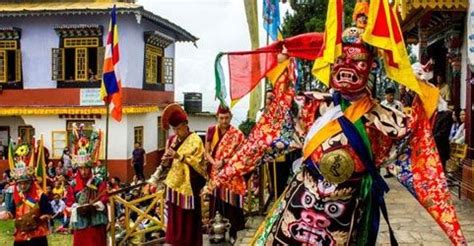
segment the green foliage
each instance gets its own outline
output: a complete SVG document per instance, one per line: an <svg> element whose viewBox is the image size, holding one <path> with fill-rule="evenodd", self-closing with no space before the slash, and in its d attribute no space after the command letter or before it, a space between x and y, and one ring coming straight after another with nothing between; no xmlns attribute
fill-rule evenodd
<svg viewBox="0 0 474 246"><path fill-rule="evenodd" d="M306 2L310 2L304 5L299 5L294 1L290 1L291 5L295 11L293 14L285 13L282 24L282 32L284 37L288 37L293 36L304 33L311 32L322 32L324 31L327 12L327 6L328 0L313 0ZM344 9L344 16L345 26L350 26L352 22L352 14L355 3L355 0L345 0Z"/></svg>
<svg viewBox="0 0 474 246"><path fill-rule="evenodd" d="M14 220L9 220L7 221L0 221L0 245L9 245L13 245ZM72 235L70 234L63 234L53 233L48 236L48 239L49 245L54 246L68 246L72 245ZM6 242L9 242L9 244L6 244Z"/></svg>
<svg viewBox="0 0 474 246"><path fill-rule="evenodd" d="M246 137L248 136L255 125L257 123L253 120L251 119L247 119L241 123L238 128Z"/></svg>

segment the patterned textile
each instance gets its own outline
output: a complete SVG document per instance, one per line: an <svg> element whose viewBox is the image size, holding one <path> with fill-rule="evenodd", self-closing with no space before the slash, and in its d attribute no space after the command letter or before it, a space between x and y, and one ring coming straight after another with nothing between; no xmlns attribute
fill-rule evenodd
<svg viewBox="0 0 474 246"><path fill-rule="evenodd" d="M290 109L294 96L294 90L291 82L293 78L291 74L287 71L285 71L276 82L274 91L275 99L268 107L267 112L263 115L258 123L253 129L250 135L242 144L229 161L225 165L222 171L218 175L216 181L218 185L226 182L230 177L241 176L252 171L261 160L261 158L274 139L279 136L286 113ZM240 187L238 193L241 194L245 193L245 187Z"/></svg>
<svg viewBox="0 0 474 246"><path fill-rule="evenodd" d="M425 115L421 103L417 97L414 103L411 120L409 123L412 134L409 140L407 149L399 154L397 163L397 177L427 210L445 232L453 244L458 245L465 245L466 242L460 227L456 214L455 209L451 202L450 192L449 192L446 179L434 140L431 127L429 120Z"/></svg>
<svg viewBox="0 0 474 246"><path fill-rule="evenodd" d="M344 132L336 132L322 142L317 149L313 152L301 171L297 173L265 221L260 227L254 239L255 245L319 245L340 245L356 243L359 238L360 221L353 218L361 218L362 212L367 205L361 197L362 188L367 185L363 178L366 172L363 162L349 143L348 139ZM381 165L388 156L392 143L402 134L406 133L406 121L403 115L391 109L375 105L362 116L371 145L372 152L377 166ZM322 177L320 163L324 156L341 150L345 151L354 162L354 171L348 180L338 184L332 184ZM314 103L319 105L316 117L322 118L324 114L329 113L336 107L333 103L325 102L327 97Z"/></svg>
<svg viewBox="0 0 474 246"><path fill-rule="evenodd" d="M176 152L181 157L174 159L167 176L164 182L167 187L167 200L185 209L194 209L194 205L197 199L195 199L193 193L191 175L191 168L202 177L206 177L207 176L204 163L203 164L204 147L200 138L196 133L191 133L180 146ZM178 141L177 137L172 141Z"/></svg>
<svg viewBox="0 0 474 246"><path fill-rule="evenodd" d="M72 189L72 194L67 197L66 204L74 204L73 206L71 218L71 228L75 230L80 230L92 227L96 227L102 225L107 225L108 221L107 214L107 210L105 209L101 211L96 211L93 213L85 215L78 212L78 206L86 205L95 203L99 201L106 206L108 201L108 197L106 193L107 185L105 181L100 183L96 189L92 189L85 184L92 182L90 181L94 178L87 179L83 179L79 173L75 178Z"/></svg>
<svg viewBox="0 0 474 246"><path fill-rule="evenodd" d="M214 160L219 162L222 161L225 163L232 157L239 145L243 142L245 137L240 130L232 126L219 138L219 131L217 126L214 126L212 131L213 133L211 145L211 150ZM218 197L222 200L234 206L242 208L245 193L238 193L245 190L246 184L244 178L241 176L234 176L222 183L219 188L214 190L214 196ZM210 179L214 179L219 170L215 166L211 166L209 175Z"/></svg>
<svg viewBox="0 0 474 246"><path fill-rule="evenodd" d="M357 195L360 180L348 182L338 185L333 185L323 179L317 170L313 170L307 167L305 167L294 176L281 198L276 203L269 215L260 227L255 235L254 242L250 245L346 245L355 228L351 220L360 216L362 210Z"/></svg>
<svg viewBox="0 0 474 246"><path fill-rule="evenodd" d="M32 239L37 238L45 237L50 234L47 221L38 221L36 228L32 230L22 230L21 226L17 226L19 219L27 220L33 216L40 217L44 213L41 209L40 199L44 199L46 202L46 197L34 181L26 194L20 192L17 185L14 186L13 191L13 200L11 200L13 203L14 211L11 212L13 213L16 221L15 225L14 240L15 242L28 241Z"/></svg>

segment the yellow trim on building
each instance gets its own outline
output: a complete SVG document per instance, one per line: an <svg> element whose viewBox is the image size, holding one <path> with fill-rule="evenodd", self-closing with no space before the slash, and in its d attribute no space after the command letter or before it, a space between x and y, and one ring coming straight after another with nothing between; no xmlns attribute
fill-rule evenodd
<svg viewBox="0 0 474 246"><path fill-rule="evenodd" d="M445 1L433 0L395 0L395 5L400 13L402 19L405 19L407 15L409 15L410 11L420 8L442 9L461 8L468 8L469 0L449 0Z"/></svg>
<svg viewBox="0 0 474 246"><path fill-rule="evenodd" d="M41 1L16 3L12 2L6 3L4 2L0 3L0 12L14 12L37 11L47 11L70 10L106 10L111 8L115 4L117 8L133 9L137 9L142 7L141 5L130 3L117 2L113 3L111 0L105 1L106 0L99 1L95 0L98 2L82 1L71 2L61 1L48 1L50 2Z"/></svg>
<svg viewBox="0 0 474 246"><path fill-rule="evenodd" d="M71 114L98 114L105 115L106 111L105 107L45 107L41 108L27 107L0 107L0 116L30 115L48 115ZM123 114L135 114L155 112L159 111L159 106L123 106Z"/></svg>

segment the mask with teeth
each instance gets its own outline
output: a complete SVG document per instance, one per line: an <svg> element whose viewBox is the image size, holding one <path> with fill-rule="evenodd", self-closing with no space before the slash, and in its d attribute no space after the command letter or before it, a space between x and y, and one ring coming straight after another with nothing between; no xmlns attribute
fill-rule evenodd
<svg viewBox="0 0 474 246"><path fill-rule="evenodd" d="M351 44L343 44L343 54L339 57L334 65L332 70L330 86L341 93L343 95L350 97L356 96L367 92L366 88L368 81L369 74L372 68L373 58L367 47L360 43L353 43Z"/></svg>

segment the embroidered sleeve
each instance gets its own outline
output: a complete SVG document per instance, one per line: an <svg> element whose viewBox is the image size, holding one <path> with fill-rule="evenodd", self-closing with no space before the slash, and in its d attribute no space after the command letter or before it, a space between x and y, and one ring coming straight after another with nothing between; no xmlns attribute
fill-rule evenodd
<svg viewBox="0 0 474 246"><path fill-rule="evenodd" d="M205 177L206 175L205 169L202 161L204 154L204 147L201 140L197 134L193 133L188 138L181 146L178 150L179 158L180 161L190 166L197 172L201 175Z"/></svg>

